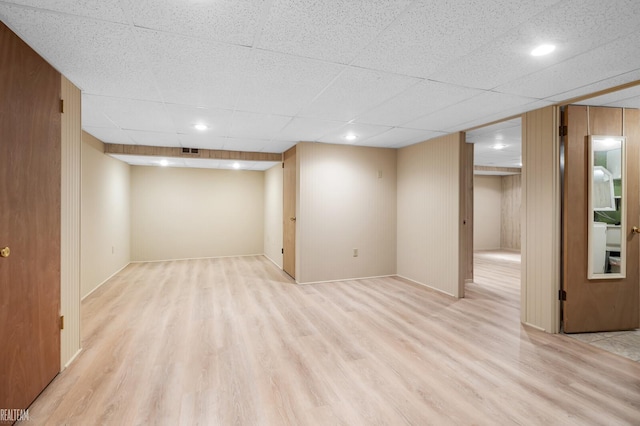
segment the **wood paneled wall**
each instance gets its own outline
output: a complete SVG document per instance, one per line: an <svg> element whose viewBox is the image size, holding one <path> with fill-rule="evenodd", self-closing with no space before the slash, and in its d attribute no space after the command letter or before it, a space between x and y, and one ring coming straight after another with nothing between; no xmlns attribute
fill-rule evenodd
<svg viewBox="0 0 640 426"><path fill-rule="evenodd" d="M61 256L61 315L65 317L64 328L61 333L61 369L62 371L81 349L80 330L80 202L81 176L81 91L62 75L61 82L61 97L64 103L61 126Z"/></svg>
<svg viewBox="0 0 640 426"><path fill-rule="evenodd" d="M189 153L182 150L185 148L175 147L149 146L137 145L127 145L104 143L104 153L133 155L152 156L170 157L177 158L203 158L254 161L275 161L280 162L282 159L282 154L278 153L256 152L234 151L225 150L191 149Z"/></svg>
<svg viewBox="0 0 640 426"><path fill-rule="evenodd" d="M502 184L502 177L494 175L474 175L474 250L500 250L501 214Z"/></svg>
<svg viewBox="0 0 640 426"><path fill-rule="evenodd" d="M521 322L552 333L558 333L560 324L558 292L560 288L560 237L561 233L560 212L561 201L560 183L558 127L558 110L553 106L525 113L522 119L522 153L523 157L522 180L522 237Z"/></svg>
<svg viewBox="0 0 640 426"><path fill-rule="evenodd" d="M461 196L463 219L460 246L462 255L464 259L463 275L465 282L469 283L473 282L474 276L474 260L473 256L474 250L474 157L474 144L468 143L463 143L463 154L461 157L461 173L463 177L464 187ZM463 135L463 141L467 137Z"/></svg>
<svg viewBox="0 0 640 426"><path fill-rule="evenodd" d="M502 249L515 250L521 250L521 174L509 175L501 177L502 194L501 201L501 220L500 245Z"/></svg>

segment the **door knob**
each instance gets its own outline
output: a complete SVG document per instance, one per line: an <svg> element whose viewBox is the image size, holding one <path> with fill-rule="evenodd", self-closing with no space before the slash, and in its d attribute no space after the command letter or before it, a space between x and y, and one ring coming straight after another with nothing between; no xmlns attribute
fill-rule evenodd
<svg viewBox="0 0 640 426"><path fill-rule="evenodd" d="M1 249L0 250L0 257L6 258L10 256L10 249L9 247L5 247Z"/></svg>
<svg viewBox="0 0 640 426"><path fill-rule="evenodd" d="M290 217L289 220L293 222L294 221L296 221L296 217Z"/></svg>
<svg viewBox="0 0 640 426"><path fill-rule="evenodd" d="M640 228L636 227L638 226L633 226L632 228L632 232L638 234L640 234Z"/></svg>

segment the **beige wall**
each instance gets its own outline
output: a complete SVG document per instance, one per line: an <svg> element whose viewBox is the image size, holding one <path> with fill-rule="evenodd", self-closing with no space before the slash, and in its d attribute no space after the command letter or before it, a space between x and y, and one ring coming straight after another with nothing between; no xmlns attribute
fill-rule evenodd
<svg viewBox="0 0 640 426"><path fill-rule="evenodd" d="M81 238L81 293L83 298L130 262L130 166L103 153L103 144L97 139L83 131L82 138Z"/></svg>
<svg viewBox="0 0 640 426"><path fill-rule="evenodd" d="M264 254L282 269L283 264L283 257L282 253L283 243L283 169L281 163L265 172L264 183Z"/></svg>
<svg viewBox="0 0 640 426"><path fill-rule="evenodd" d="M457 297L462 297L464 289L464 278L461 273L461 232L461 185L463 185L461 168L464 138L459 132L400 149L398 153L397 218L397 267L398 275Z"/></svg>
<svg viewBox="0 0 640 426"><path fill-rule="evenodd" d="M501 214L502 218L501 231L501 240L500 244L503 249L514 250L520 250L521 246L521 214L520 210L521 204L521 175L502 176L502 203Z"/></svg>
<svg viewBox="0 0 640 426"><path fill-rule="evenodd" d="M474 175L474 250L485 250L500 249L501 245L501 226L502 180L502 176Z"/></svg>
<svg viewBox="0 0 640 426"><path fill-rule="evenodd" d="M252 171L134 166L131 173L131 257L133 261L144 261L263 254L264 235L264 172Z"/></svg>
<svg viewBox="0 0 640 426"><path fill-rule="evenodd" d="M297 147L297 154L299 178L298 208L297 212L296 279L302 283L330 280L392 275L396 273L396 151L392 149L362 147L313 143L299 143ZM358 257L353 257L353 249L358 249Z"/></svg>

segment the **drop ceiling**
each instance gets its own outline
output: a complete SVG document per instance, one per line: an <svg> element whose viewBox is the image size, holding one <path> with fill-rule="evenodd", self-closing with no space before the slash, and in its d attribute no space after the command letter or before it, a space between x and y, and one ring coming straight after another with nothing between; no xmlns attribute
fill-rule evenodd
<svg viewBox="0 0 640 426"><path fill-rule="evenodd" d="M299 141L310 141L382 147L403 147L447 133L472 128L614 86L640 80L640 2L633 0L536 0L529 1L493 0L474 1L400 0L263 0L119 0L12 0L0 2L0 19L82 90L82 128L107 143L218 149L281 153ZM513 137L519 124L510 119L504 129L492 128L472 133L471 137L488 145L490 136ZM494 165L514 168L518 154L505 150L494 154ZM556 51L545 57L532 57L528 52L542 42L556 44ZM614 103L625 99L606 94L604 101ZM638 102L639 88L626 100ZM200 132L193 126L199 122L209 126ZM344 138L349 132L358 136L353 142Z"/></svg>

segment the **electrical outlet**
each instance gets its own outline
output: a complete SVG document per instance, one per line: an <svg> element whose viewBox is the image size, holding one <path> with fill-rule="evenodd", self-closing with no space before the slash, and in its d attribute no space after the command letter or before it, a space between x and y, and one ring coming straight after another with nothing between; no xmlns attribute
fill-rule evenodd
<svg viewBox="0 0 640 426"><path fill-rule="evenodd" d="M358 257L358 250L359 249L355 248L353 250L353 257Z"/></svg>

